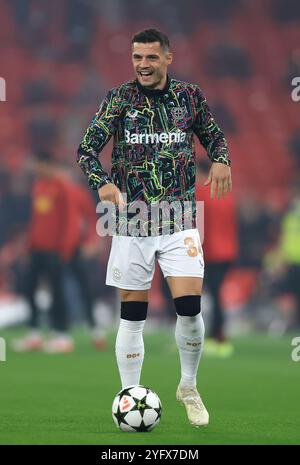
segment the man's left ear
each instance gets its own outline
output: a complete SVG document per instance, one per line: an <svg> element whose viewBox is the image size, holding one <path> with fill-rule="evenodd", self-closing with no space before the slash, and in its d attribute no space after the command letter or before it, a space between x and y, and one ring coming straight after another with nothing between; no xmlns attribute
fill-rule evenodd
<svg viewBox="0 0 300 465"><path fill-rule="evenodd" d="M173 60L173 54L170 52L168 52L167 56L168 64L171 64Z"/></svg>

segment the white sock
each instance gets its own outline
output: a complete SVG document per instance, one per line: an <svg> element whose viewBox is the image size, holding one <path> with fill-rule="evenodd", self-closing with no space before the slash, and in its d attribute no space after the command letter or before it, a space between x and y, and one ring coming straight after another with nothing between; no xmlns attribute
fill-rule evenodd
<svg viewBox="0 0 300 465"><path fill-rule="evenodd" d="M144 329L145 320L141 321L129 321L124 319L120 319L120 323L116 341L116 357L123 390L127 386L140 384L140 378L144 356L143 327Z"/></svg>
<svg viewBox="0 0 300 465"><path fill-rule="evenodd" d="M177 315L177 320L175 332L175 337L180 356L181 374L180 387L196 387L197 380L196 378L201 355L203 350L204 336L205 331L203 319L201 313L200 313L195 316L183 316Z"/></svg>

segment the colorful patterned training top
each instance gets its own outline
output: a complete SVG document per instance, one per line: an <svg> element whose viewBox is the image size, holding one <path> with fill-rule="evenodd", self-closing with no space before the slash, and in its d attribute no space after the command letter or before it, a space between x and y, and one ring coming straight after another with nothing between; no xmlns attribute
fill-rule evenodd
<svg viewBox="0 0 300 465"><path fill-rule="evenodd" d="M214 119L200 88L196 85L168 78L167 84L163 90L150 90L142 86L137 80L131 81L109 91L84 136L78 150L78 163L87 177L91 189L98 189L107 183L113 182L122 192L127 194L127 201L130 206L137 201L144 201L148 206L163 201L184 201L195 202L195 163L194 134L196 134L212 162L218 162L229 165L228 150L225 136ZM114 137L111 176L103 170L98 155L112 136Z"/></svg>

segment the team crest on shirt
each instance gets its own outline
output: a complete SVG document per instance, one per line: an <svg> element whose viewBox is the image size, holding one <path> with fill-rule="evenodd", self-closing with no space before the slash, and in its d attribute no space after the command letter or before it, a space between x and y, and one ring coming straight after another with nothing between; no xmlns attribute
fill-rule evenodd
<svg viewBox="0 0 300 465"><path fill-rule="evenodd" d="M186 107L175 107L171 109L172 116L175 121L182 121L180 120L184 119L186 112Z"/></svg>

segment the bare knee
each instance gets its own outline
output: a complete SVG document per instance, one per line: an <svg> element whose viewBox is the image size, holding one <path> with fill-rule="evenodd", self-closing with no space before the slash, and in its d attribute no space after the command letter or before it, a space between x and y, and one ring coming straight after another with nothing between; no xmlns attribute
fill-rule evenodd
<svg viewBox="0 0 300 465"><path fill-rule="evenodd" d="M172 295L173 299L178 297L192 295L201 295L202 291L203 279L196 277L167 277L167 281Z"/></svg>
<svg viewBox="0 0 300 465"><path fill-rule="evenodd" d="M142 302L148 302L148 290L133 290L119 289L120 300L123 302L131 301Z"/></svg>

